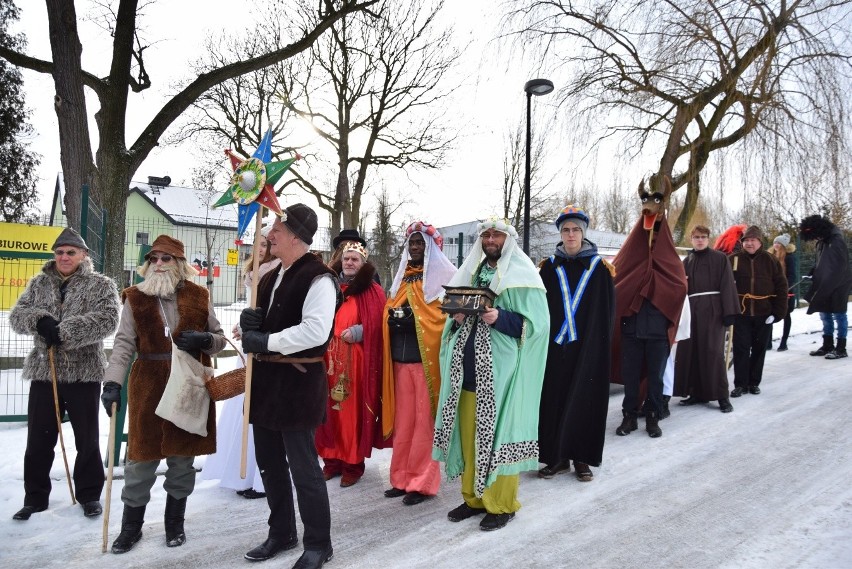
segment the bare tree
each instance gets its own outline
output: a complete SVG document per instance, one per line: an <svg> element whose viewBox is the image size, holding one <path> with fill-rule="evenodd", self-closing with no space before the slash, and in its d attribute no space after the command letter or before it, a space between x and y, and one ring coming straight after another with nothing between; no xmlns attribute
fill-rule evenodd
<svg viewBox="0 0 852 569"><path fill-rule="evenodd" d="M438 28L438 16L444 5L443 0L420 0L409 2L382 0L375 8L378 19L356 16L337 22L326 36L297 58L287 61L281 66L280 93L283 104L300 118L309 122L329 152L327 162L334 165L326 183L314 167L308 176L304 166L293 171L296 183L315 197L331 218L331 230L334 234L342 227L354 227L360 218L362 199L368 184L368 171L377 167L391 166L399 169L411 167L435 168L456 137L454 132L443 120L444 101L455 88L445 86L445 77L459 59L459 51L451 43L452 30ZM303 16L312 22L313 14L302 11Z"/></svg>
<svg viewBox="0 0 852 569"><path fill-rule="evenodd" d="M401 258L401 252L399 234L399 228L395 227L392 221L392 217L401 207L402 203L393 204L386 188L383 188L377 199L375 215L375 225L368 242L370 247L371 259L376 268L386 291L390 286Z"/></svg>
<svg viewBox="0 0 852 569"><path fill-rule="evenodd" d="M849 0L590 0L586 2L535 0L512 11L508 20L522 38L536 40L545 57L557 59L572 75L561 95L561 102L596 125L605 124L601 137L620 136L634 155L648 144L663 148L657 173L671 177L673 188L687 187L683 209L676 223L675 237L680 238L698 203L700 175L711 153L753 136L762 159L782 149L801 158L827 162L835 183L848 181L850 104L848 96L849 72ZM818 153L815 141L822 140L823 153Z"/></svg>
<svg viewBox="0 0 852 569"><path fill-rule="evenodd" d="M0 57L15 65L53 76L56 90L55 105L58 119L62 166L66 192L65 204L70 224L79 224L80 189L84 183L91 186L95 199L107 210L110 220L124 220L130 178L174 121L208 89L225 81L286 60L309 48L331 26L348 15L364 11L379 0L323 0L313 3L316 11L313 25L299 29L285 45L257 56L212 69L196 77L167 101L134 141L128 146L126 128L127 103L130 91L140 92L153 84L143 63L144 46L140 43L137 33L138 0L120 0L115 15L111 66L106 78L83 69L81 63L82 42L78 32L75 3L71 0L46 0L52 53L52 60L41 60L27 55L14 47L0 46ZM123 249L123 223L113 223L108 226L105 271L116 279L121 276ZM91 89L100 105L95 117L98 130L97 151L93 156L84 88Z"/></svg>
<svg viewBox="0 0 852 569"><path fill-rule="evenodd" d="M214 252L218 251L233 235L233 230L223 228L226 224L222 222L225 209L215 209L211 208L221 194L222 180L221 172L216 165L207 165L192 169L192 186L197 199L206 206L205 211L204 226L205 250L204 255L207 269L206 284L212 298L215 274L214 268L215 262Z"/></svg>
<svg viewBox="0 0 852 569"><path fill-rule="evenodd" d="M524 234L523 217L525 197L526 125L526 115L524 114L506 136L503 163L502 194L503 216L513 221L514 226L520 235ZM542 128L535 131L531 141L530 172L530 215L531 231L539 223L548 219L554 212L548 193L556 175L545 175L542 165L546 162L551 130ZM531 232L531 241L535 241Z"/></svg>

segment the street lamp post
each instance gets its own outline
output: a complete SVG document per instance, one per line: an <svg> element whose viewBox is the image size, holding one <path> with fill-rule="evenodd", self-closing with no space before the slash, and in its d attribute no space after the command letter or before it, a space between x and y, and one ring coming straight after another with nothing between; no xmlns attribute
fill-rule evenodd
<svg viewBox="0 0 852 569"><path fill-rule="evenodd" d="M554 90L554 86L552 82L546 79L534 79L526 82L524 87L527 97L526 120L526 142L525 165L524 213L523 222L524 226L523 233L523 250L525 254L529 255L530 227L530 205L531 135L531 98L533 95L540 96L548 94Z"/></svg>

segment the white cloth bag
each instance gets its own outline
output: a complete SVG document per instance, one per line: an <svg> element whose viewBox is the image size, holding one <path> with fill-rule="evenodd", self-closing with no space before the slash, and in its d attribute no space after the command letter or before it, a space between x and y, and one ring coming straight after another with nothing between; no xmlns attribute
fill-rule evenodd
<svg viewBox="0 0 852 569"><path fill-rule="evenodd" d="M155 411L156 415L170 422L185 431L202 436L207 436L207 426L210 398L205 385L206 378L213 375L213 369L205 366L198 360L194 358L188 353L179 349L173 343L172 350L171 370L165 390Z"/></svg>

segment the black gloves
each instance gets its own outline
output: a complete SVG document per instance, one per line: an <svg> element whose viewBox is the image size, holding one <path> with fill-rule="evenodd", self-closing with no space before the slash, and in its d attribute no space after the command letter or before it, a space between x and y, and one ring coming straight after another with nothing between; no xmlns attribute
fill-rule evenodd
<svg viewBox="0 0 852 569"><path fill-rule="evenodd" d="M212 345L212 335L208 332L183 331L175 338L174 343L180 350L190 352L206 349L209 349Z"/></svg>
<svg viewBox="0 0 852 569"><path fill-rule="evenodd" d="M253 309L247 308L242 311L240 318L240 327L244 333L248 331L255 331L260 329L264 319L264 317L261 309L257 308Z"/></svg>
<svg viewBox="0 0 852 569"><path fill-rule="evenodd" d="M120 410L121 402L121 386L117 383L112 381L108 381L103 384L103 389L101 397L102 403L108 416L112 417L112 404L116 403L116 411Z"/></svg>
<svg viewBox="0 0 852 569"><path fill-rule="evenodd" d="M245 331L244 328L242 339L242 348L245 353L268 353L268 345L269 333L260 332L256 330Z"/></svg>
<svg viewBox="0 0 852 569"><path fill-rule="evenodd" d="M734 325L736 323L737 315L728 315L723 317L723 325L726 327Z"/></svg>
<svg viewBox="0 0 852 569"><path fill-rule="evenodd" d="M37 321L36 328L39 335L43 337L48 347L59 346L61 343L59 332L59 322L51 316L44 316Z"/></svg>
<svg viewBox="0 0 852 569"><path fill-rule="evenodd" d="M398 330L411 331L415 330L415 327L412 308L408 305L395 308L388 308L388 325L391 330Z"/></svg>

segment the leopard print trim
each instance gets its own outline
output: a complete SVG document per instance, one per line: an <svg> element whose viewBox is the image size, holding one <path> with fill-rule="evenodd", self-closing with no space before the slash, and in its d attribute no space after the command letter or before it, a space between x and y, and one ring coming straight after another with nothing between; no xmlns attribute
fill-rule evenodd
<svg viewBox="0 0 852 569"><path fill-rule="evenodd" d="M472 329L474 318L465 318L457 335L455 346L451 353L450 370L450 377L445 379L449 381L450 389L447 399L441 410L441 427L435 429L433 446L441 452L443 462L448 459L450 442L455 423L463 379L463 363L464 347Z"/></svg>

